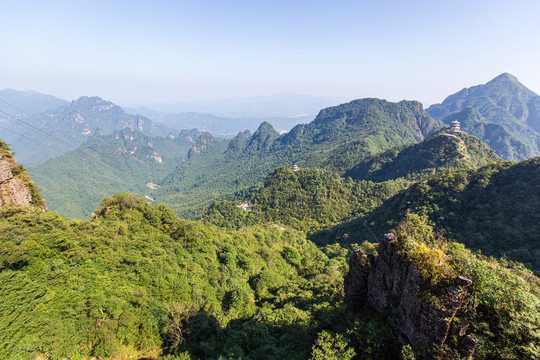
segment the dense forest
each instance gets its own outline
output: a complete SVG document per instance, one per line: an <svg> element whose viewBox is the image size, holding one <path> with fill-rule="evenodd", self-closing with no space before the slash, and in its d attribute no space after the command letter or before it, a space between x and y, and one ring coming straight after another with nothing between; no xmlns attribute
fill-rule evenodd
<svg viewBox="0 0 540 360"><path fill-rule="evenodd" d="M348 251L335 244L320 249L297 230L269 225L259 225L230 230L199 222L180 220L164 205L149 205L146 199L126 194L119 194L103 200L93 220L67 222L67 218L32 208L5 208L1 210L0 275L2 284L0 353L3 358L146 358L187 359L192 358L313 359L381 359L414 358L415 350L408 344L399 344L392 335L394 326L392 320L369 310L347 308L343 300L343 279ZM472 254L461 245L434 236L433 230L421 217L409 217L394 230L400 237L401 251L414 264L419 274L435 287L453 274L467 275L473 282L471 309L454 326L468 325L478 339L477 358L531 358L540 355L538 344L539 279L519 264L497 261ZM457 338L451 338L428 351L448 359L458 358ZM377 251L376 245L365 242L360 248L372 252ZM437 259L444 259L445 267L437 266Z"/></svg>

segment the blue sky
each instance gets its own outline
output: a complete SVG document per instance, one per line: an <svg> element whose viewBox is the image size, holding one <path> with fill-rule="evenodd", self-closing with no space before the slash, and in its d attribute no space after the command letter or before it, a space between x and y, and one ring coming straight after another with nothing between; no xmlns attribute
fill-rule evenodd
<svg viewBox="0 0 540 360"><path fill-rule="evenodd" d="M238 1L48 1L0 1L0 70L1 88L31 89L71 100L83 95L97 95L123 105L144 103L202 101L222 98L274 94L282 91L323 96L340 97L347 100L366 97L378 97L390 100L415 99L427 104L443 101L446 96L466 87L486 82L503 72L511 73L532 90L540 94L540 1L433 1Z"/></svg>

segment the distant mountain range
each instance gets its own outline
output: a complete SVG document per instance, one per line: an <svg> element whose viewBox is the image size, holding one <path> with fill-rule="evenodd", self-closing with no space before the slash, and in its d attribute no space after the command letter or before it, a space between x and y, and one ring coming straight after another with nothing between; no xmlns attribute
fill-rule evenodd
<svg viewBox="0 0 540 360"><path fill-rule="evenodd" d="M189 112L169 114L170 113L152 111L146 108L136 108L132 109L126 108L128 112L140 114L149 118L155 122L175 129L187 129L196 128L199 130L209 132L218 137L234 137L238 132L246 130L255 131L262 122L266 121L273 125L278 131L283 132L288 131L297 124L311 121L316 115L299 115L291 117L232 117L218 116L210 114L197 112Z"/></svg>
<svg viewBox="0 0 540 360"><path fill-rule="evenodd" d="M69 102L65 100L57 98L51 95L42 94L35 91L20 91L12 89L0 90L0 99L19 108L25 112L31 114L36 114L61 107L69 104ZM10 114L20 114L20 111L17 110L3 102L0 101L0 111L4 111Z"/></svg>
<svg viewBox="0 0 540 360"><path fill-rule="evenodd" d="M13 115L22 121L17 121L13 117L3 116L2 127L3 139L11 145L16 154L16 160L28 166L40 164L48 159L74 149L86 141L94 132L108 134L126 127L139 130L145 134L166 136L172 130L161 125L155 124L149 119L139 115L131 115L124 112L122 108L110 102L97 97L88 97L84 96L66 105L30 116L23 114Z"/></svg>
<svg viewBox="0 0 540 360"><path fill-rule="evenodd" d="M212 114L222 117L237 118L291 118L299 116L315 116L320 109L339 104L345 101L339 98L320 97L308 95L302 95L282 92L277 94L268 96L256 96L241 98L230 98L205 102L174 103L164 104L143 104L144 107L160 112L173 113L194 112Z"/></svg>
<svg viewBox="0 0 540 360"><path fill-rule="evenodd" d="M458 120L462 122L462 129L466 132L479 137L495 150L498 155L508 160L523 160L540 154L540 96L528 89L513 76L508 73L504 73L485 84L466 88L448 97L440 104L431 105L426 111L429 115L448 124L453 120Z"/></svg>
<svg viewBox="0 0 540 360"><path fill-rule="evenodd" d="M412 178L444 168L476 167L498 158L470 135L441 136L425 139L453 120L460 120L463 132L479 137L502 158L519 160L539 154L539 96L521 84L511 74L502 74L486 84L465 89L424 111L420 102L406 101L394 103L378 99L362 99L323 109L311 123L295 125L288 133L281 134L267 121L262 122L255 131L241 130L230 140L208 132L197 131L180 148L171 145L175 153L166 166L146 168L145 177L162 186L151 193L156 201L167 202L178 213L186 217L197 217L210 201L225 199L240 191L260 183L269 172L280 166L318 167L359 180L382 181L399 177ZM124 152L123 161L118 157L116 140L106 136L126 128L134 129L142 136L151 136L154 143L170 144L164 136L179 133L140 115L130 115L117 105L96 97L82 97L75 101L24 119L75 145L89 141L83 148L90 149L99 148L98 154L113 163L134 162L141 163L140 153ZM152 115L174 127L194 127L221 129L225 134L240 124L254 126L246 118L232 126L235 120L207 114L191 113L173 115L148 111ZM7 142L12 142L19 160L28 165L38 164L56 154L49 147L62 148L53 139L42 139L43 146L23 137L16 137L14 142L7 136ZM83 201L86 205L74 212L65 205L84 192L81 187L72 192L47 184L43 186L45 197L63 198L57 208L67 209L65 215L82 214L93 208L95 201L108 194L93 195L93 201ZM51 171L42 166L30 169L38 184L49 177L40 175L49 171L67 179L71 166L84 166L73 160L61 160L47 163ZM91 168L77 171L72 183L83 182L85 177L95 176L95 186L99 187L100 178L108 178L111 169L92 174ZM146 192L146 188L125 186L130 182L117 174L119 181L108 182L107 191L115 192L114 188ZM45 96L44 108L59 100ZM137 178L137 187L148 181ZM64 146L58 153L72 150ZM53 201L48 203L54 210L56 205ZM19 98L24 99L29 95L23 93ZM263 99L251 98L248 103ZM169 153L163 148L158 153ZM283 95L283 102L290 97ZM102 164L94 168L108 167Z"/></svg>
<svg viewBox="0 0 540 360"><path fill-rule="evenodd" d="M312 121L321 109L344 102L342 99L300 95L283 92L269 96L258 96L243 98L231 98L207 102L168 104L149 104L144 107L126 108L126 111L136 114L141 114L160 124L177 129L185 129L194 128L211 133L215 136L234 137L238 132L246 130L255 131L264 120L269 123L279 132L289 131L296 125Z"/></svg>

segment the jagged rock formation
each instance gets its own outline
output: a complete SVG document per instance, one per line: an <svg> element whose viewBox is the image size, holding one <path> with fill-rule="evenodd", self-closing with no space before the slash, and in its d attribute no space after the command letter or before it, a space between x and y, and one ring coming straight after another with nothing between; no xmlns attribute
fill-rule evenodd
<svg viewBox="0 0 540 360"><path fill-rule="evenodd" d="M35 205L41 209L45 210L45 205L41 197L37 191L34 184L27 175L22 166L17 165L8 146L4 142L0 142L0 208L10 205L18 206Z"/></svg>
<svg viewBox="0 0 540 360"><path fill-rule="evenodd" d="M349 263L349 272L345 278L345 294L347 302L354 307L370 306L382 315L388 314L393 320L397 337L402 343L410 343L414 350L422 354L425 359L432 359L428 352L430 346L444 344L449 334L452 321L458 312L468 304L469 296L468 288L472 285L472 281L465 277L459 276L449 285L441 287L431 288L429 293L424 291L429 285L428 280L421 277L415 269L414 263L399 253L393 235L388 233L380 243L378 256L368 255L360 250L354 252ZM470 356L474 350L476 339L471 335L466 335L466 329L461 333L460 351L464 357Z"/></svg>

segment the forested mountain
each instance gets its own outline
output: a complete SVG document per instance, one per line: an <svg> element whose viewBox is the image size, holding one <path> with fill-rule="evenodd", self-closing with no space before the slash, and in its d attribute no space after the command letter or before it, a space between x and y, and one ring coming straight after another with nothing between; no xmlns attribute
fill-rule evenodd
<svg viewBox="0 0 540 360"><path fill-rule="evenodd" d="M257 184L274 168L286 164L297 164L301 166L318 166L340 172L349 169L365 157L398 145L418 142L439 128L440 123L430 118L422 108L420 103L412 101L393 103L377 99L363 99L322 110L312 123L295 126L288 134L280 135L269 123L263 123L255 133L243 132L229 142L226 149L215 146L200 150L200 154L181 164L177 170L163 180L161 190L155 199L168 203L175 211L183 216L197 216L212 199L222 198L244 188ZM218 140L207 140L217 145Z"/></svg>
<svg viewBox="0 0 540 360"><path fill-rule="evenodd" d="M290 167L280 167L267 176L262 187L256 187L236 193L236 198L231 201L215 202L206 209L203 218L215 225L234 228L261 223L273 222L303 230L310 234L356 218L364 218L383 204L388 199L397 195L419 180L427 180L437 172L461 169L475 169L501 159L475 137L461 133L453 133L442 130L417 144L397 147L377 155L369 156L345 174L345 179L336 173L315 168L301 168L293 171ZM358 242L372 238L370 232L362 225L362 237ZM241 203L248 204L242 208Z"/></svg>
<svg viewBox="0 0 540 360"><path fill-rule="evenodd" d="M519 136L501 125L486 120L475 108L467 107L460 111L452 114L445 118L444 122L448 124L455 120L460 121L461 127L464 131L481 139L489 146L500 156L505 159L517 159L528 158L535 155L533 147L520 140Z"/></svg>
<svg viewBox="0 0 540 360"><path fill-rule="evenodd" d="M10 118L8 123L4 123L11 131L3 131L5 141L11 143L13 149L16 153L17 160L28 166L39 164L50 158L74 149L82 144L95 132L102 133L108 135L114 131L129 127L149 135L158 136L165 136L171 131L164 126L155 124L149 119L141 116L130 115L124 112L122 108L110 102L97 97L82 97L67 105L29 117L23 114L21 119L39 130L33 129Z"/></svg>
<svg viewBox="0 0 540 360"><path fill-rule="evenodd" d="M379 182L403 177L410 179L414 179L435 173L436 170L446 168L476 168L501 159L495 153L477 138L462 132L451 132L442 130L419 143L393 148L384 152L370 156L363 160L344 174L358 180L370 180Z"/></svg>
<svg viewBox="0 0 540 360"><path fill-rule="evenodd" d="M444 171L430 178L415 184L384 201L366 216L343 223L314 235L312 239L319 244L338 242L343 245L347 245L381 237L386 229L393 226L411 212L428 216L431 223L450 238L463 243L471 249L480 249L484 254L522 262L536 273L540 273L540 263L538 259L540 248L539 230L540 178L540 158L535 158L518 163L508 161L493 163L477 170L467 169Z"/></svg>
<svg viewBox="0 0 540 360"><path fill-rule="evenodd" d="M448 97L440 104L431 105L426 111L434 118L442 120L448 124L456 118L465 123L461 126L463 130L478 137L496 150L498 155L508 160L523 160L540 154L540 96L528 89L513 76L507 73L503 73L486 84L464 89ZM482 117L468 111L457 115L455 114L469 107L476 109Z"/></svg>
<svg viewBox="0 0 540 360"><path fill-rule="evenodd" d="M411 183L403 179L378 183L367 181L354 181L350 178L345 179L332 172L314 168L303 168L293 172L290 167L280 167L267 176L262 187L239 192L233 200L229 201L214 202L204 212L203 219L216 225L235 229L244 226L257 224L274 223L280 226L291 226L311 234L317 231L369 213L384 201L407 187Z"/></svg>
<svg viewBox="0 0 540 360"><path fill-rule="evenodd" d="M483 253L499 257L503 256L509 259L525 263L537 273L540 273L540 212L540 158L537 157L520 163L503 162L491 164L476 171L464 170L443 173L424 183L417 184L385 207L388 218L397 219L408 211L427 215L438 227L446 229L448 235L473 249L481 249Z"/></svg>
<svg viewBox="0 0 540 360"><path fill-rule="evenodd" d="M158 187L155 184L172 171L187 158L188 151L200 134L197 130L184 130L177 136L170 134L166 137L151 137L129 127L119 131L114 131L112 135L93 135L80 148L49 160L42 164L28 170L39 185L50 209L74 218L84 219L95 209L103 198L118 192L133 192L151 197Z"/></svg>

